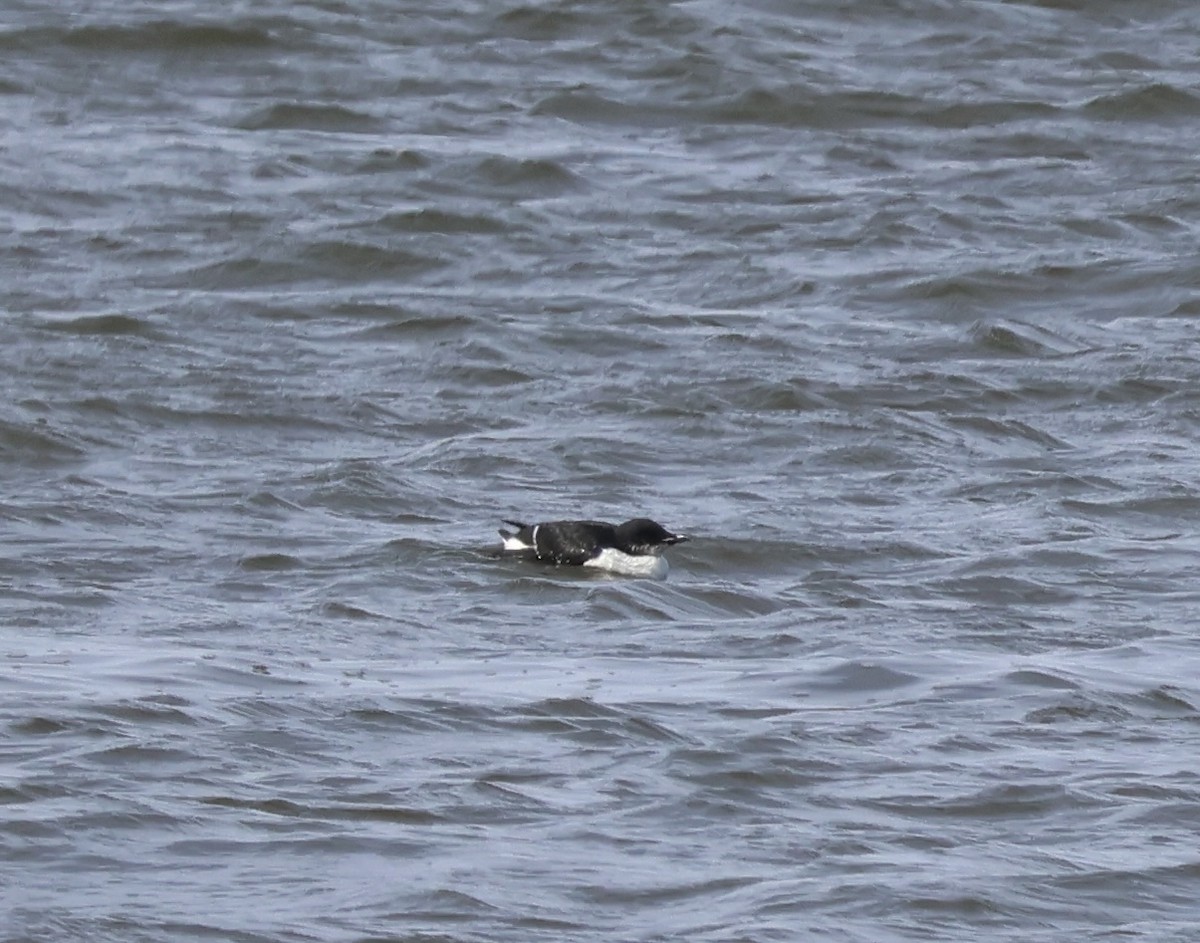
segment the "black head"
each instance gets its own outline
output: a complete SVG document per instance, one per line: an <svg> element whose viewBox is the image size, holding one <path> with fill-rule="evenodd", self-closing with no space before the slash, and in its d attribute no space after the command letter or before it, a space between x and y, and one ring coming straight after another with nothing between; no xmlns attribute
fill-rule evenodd
<svg viewBox="0 0 1200 943"><path fill-rule="evenodd" d="M629 520L617 527L615 533L618 548L629 554L660 554L669 546L689 540L686 536L669 532L655 521L644 518Z"/></svg>

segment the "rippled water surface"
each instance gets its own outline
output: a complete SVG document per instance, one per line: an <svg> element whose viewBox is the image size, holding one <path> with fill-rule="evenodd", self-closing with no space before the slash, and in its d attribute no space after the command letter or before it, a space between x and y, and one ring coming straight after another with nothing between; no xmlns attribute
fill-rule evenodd
<svg viewBox="0 0 1200 943"><path fill-rule="evenodd" d="M704 2L194 4L9 3L0 23L0 941L639 941L1196 940L1200 897L1200 539L1199 11L1185 3ZM644 516L690 534L663 582L541 568L497 557L499 520Z"/></svg>

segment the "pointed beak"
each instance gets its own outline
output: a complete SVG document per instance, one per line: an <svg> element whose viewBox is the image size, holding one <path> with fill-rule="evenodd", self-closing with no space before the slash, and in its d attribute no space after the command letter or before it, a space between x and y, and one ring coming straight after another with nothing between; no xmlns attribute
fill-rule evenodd
<svg viewBox="0 0 1200 943"><path fill-rule="evenodd" d="M686 535L679 534L675 535L671 535L666 542L669 545L673 545L689 541L691 539Z"/></svg>

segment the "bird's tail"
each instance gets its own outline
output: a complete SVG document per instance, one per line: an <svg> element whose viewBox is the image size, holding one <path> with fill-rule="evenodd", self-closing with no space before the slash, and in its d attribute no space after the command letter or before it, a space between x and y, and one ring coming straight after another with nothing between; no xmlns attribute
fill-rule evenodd
<svg viewBox="0 0 1200 943"><path fill-rule="evenodd" d="M527 525L521 522L504 519L502 522L518 529L516 532L510 532L500 529L498 532L502 539L506 541L510 539L515 538L520 531L525 529Z"/></svg>

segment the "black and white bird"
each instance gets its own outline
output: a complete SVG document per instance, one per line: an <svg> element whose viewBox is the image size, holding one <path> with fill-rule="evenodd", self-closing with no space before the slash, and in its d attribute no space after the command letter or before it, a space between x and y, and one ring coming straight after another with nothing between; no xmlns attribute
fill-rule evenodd
<svg viewBox="0 0 1200 943"><path fill-rule="evenodd" d="M596 521L556 521L529 525L509 520L503 522L518 529L514 532L499 530L504 550L524 553L539 561L556 565L591 566L626 575L664 578L670 567L662 555L667 547L689 540L687 536L670 532L652 519L637 518L618 525Z"/></svg>

